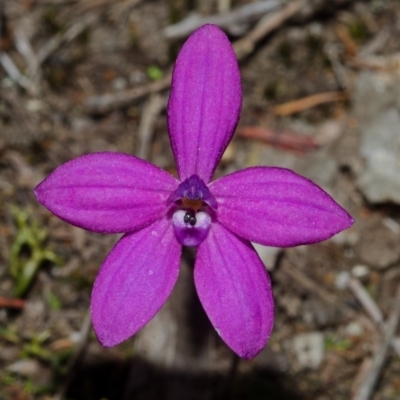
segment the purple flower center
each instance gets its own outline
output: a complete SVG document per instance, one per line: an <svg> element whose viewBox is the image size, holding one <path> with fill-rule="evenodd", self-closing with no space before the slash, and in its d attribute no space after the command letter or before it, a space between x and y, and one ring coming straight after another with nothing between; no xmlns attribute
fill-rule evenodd
<svg viewBox="0 0 400 400"><path fill-rule="evenodd" d="M167 205L172 211L172 219L175 235L177 239L182 245L191 246L197 246L202 243L207 236L212 222L212 215L216 210L218 206L215 199L202 179L197 175L192 175L180 184L176 190L171 194L167 201Z"/></svg>

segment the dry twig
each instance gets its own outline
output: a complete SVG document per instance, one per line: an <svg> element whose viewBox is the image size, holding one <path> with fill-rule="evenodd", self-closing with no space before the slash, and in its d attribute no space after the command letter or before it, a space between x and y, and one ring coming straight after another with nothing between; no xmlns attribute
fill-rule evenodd
<svg viewBox="0 0 400 400"><path fill-rule="evenodd" d="M167 74L162 80L157 81L127 90L115 93L110 93L98 96L95 96L87 98L84 104L89 112L99 113L111 111L121 107L126 106L134 101L152 93L156 93L169 88L171 80L171 74Z"/></svg>
<svg viewBox="0 0 400 400"><path fill-rule="evenodd" d="M315 282L309 278L297 269L293 269L284 265L281 268L284 273L285 273L299 284L308 290L315 293L323 300L327 303L342 311L347 318L354 318L356 317L362 320L365 325L374 330L374 326L369 319L363 316L358 315L356 311L349 307L345 304L339 303L336 297L326 290L320 285Z"/></svg>
<svg viewBox="0 0 400 400"><path fill-rule="evenodd" d="M316 293L319 297L327 303L330 304L336 308L344 309L346 313L356 314L355 312L349 308L343 308L341 304L340 306L335 296L330 293L321 286L309 278L300 271L296 269L291 268L285 265L282 265L281 270L287 275L298 283L305 288L311 291Z"/></svg>
<svg viewBox="0 0 400 400"><path fill-rule="evenodd" d="M8 308L19 309L24 307L26 302L24 299L16 298L8 298L0 297L0 308Z"/></svg>
<svg viewBox="0 0 400 400"><path fill-rule="evenodd" d="M358 51L357 57L362 58L373 55L382 49L383 49L387 42L391 36L391 33L389 28L384 28L369 42Z"/></svg>
<svg viewBox="0 0 400 400"><path fill-rule="evenodd" d="M193 13L183 20L176 24L168 26L163 32L164 36L169 39L175 39L185 37L204 24L214 24L224 28L229 28L229 27L245 21L252 17L270 12L282 6L284 2L281 0L268 0L247 4L232 11L206 17L202 17L199 13Z"/></svg>
<svg viewBox="0 0 400 400"><path fill-rule="evenodd" d="M234 48L238 59L242 59L252 52L256 44L263 38L299 12L304 8L307 3L307 0L294 0L296 1L289 2L283 9L267 15L262 18L253 30L251 30L249 34L234 43Z"/></svg>
<svg viewBox="0 0 400 400"><path fill-rule="evenodd" d="M306 97L285 103L277 106L273 108L273 113L278 116L285 116L300 112L305 110L322 104L344 100L348 98L348 94L345 92L335 91L337 92L328 92L311 95Z"/></svg>
<svg viewBox="0 0 400 400"><path fill-rule="evenodd" d="M116 3L114 7L115 7L112 13L116 18L120 18L123 15L129 15L130 10L144 0L126 0L120 3Z"/></svg>
<svg viewBox="0 0 400 400"><path fill-rule="evenodd" d="M349 31L349 29L343 24L339 24L335 26L335 31L338 38L341 42L345 51L346 55L353 57L357 54L358 50L357 46Z"/></svg>
<svg viewBox="0 0 400 400"><path fill-rule="evenodd" d="M82 13L101 7L110 5L114 3L114 1L106 0L85 0L79 2L79 11Z"/></svg>
<svg viewBox="0 0 400 400"><path fill-rule="evenodd" d="M139 128L139 144L137 154L137 156L143 159L147 159L149 154L149 149L154 128L155 123L159 114L163 110L166 105L166 98L156 93L156 94L151 95L143 110Z"/></svg>
<svg viewBox="0 0 400 400"><path fill-rule="evenodd" d="M76 368L85 351L87 344L89 340L89 335L91 326L91 322L90 309L86 314L82 323L81 328L79 334L79 341L76 348L75 352L69 360L67 367L67 374L65 378L62 386L58 393L54 396L53 400L63 400L66 394L75 372L75 368Z"/></svg>
<svg viewBox="0 0 400 400"><path fill-rule="evenodd" d="M358 300L363 307L366 312L372 320L380 329L383 333L385 330L385 328L383 315L380 309L376 303L358 279L352 278L349 283L348 287L352 292L353 294ZM400 356L400 349L394 338L391 343L393 348L396 353Z"/></svg>
<svg viewBox="0 0 400 400"><path fill-rule="evenodd" d="M86 100L84 104L88 112L102 113L111 111L118 108L126 106L136 100L149 94L158 92L168 88L170 86L171 74L167 74L162 80L120 92L98 96L90 97ZM280 26L281 24L301 10L305 3L305 0L298 0L289 3L285 8L262 19L256 27L246 36L240 40L234 43L233 47L239 59L245 57L253 50L256 43L269 33Z"/></svg>
<svg viewBox="0 0 400 400"><path fill-rule="evenodd" d="M11 79L30 94L35 95L36 93L35 87L31 81L19 71L19 70L7 53L0 51L0 63Z"/></svg>
<svg viewBox="0 0 400 400"><path fill-rule="evenodd" d="M17 49L26 60L28 67L25 75L21 73L12 60L6 53L0 51L0 62L10 77L15 82L33 96L37 95L39 86L40 74L40 68L50 55L60 47L62 43L67 43L73 40L83 32L87 27L95 22L97 19L94 15L89 15L84 17L72 26L64 33L57 35L51 39L35 54L24 32L21 28L17 28L15 32L16 45Z"/></svg>
<svg viewBox="0 0 400 400"><path fill-rule="evenodd" d="M384 364L388 356L388 352L391 344L396 333L400 318L400 287L399 287L396 294L394 307L392 312L384 329L384 337L379 347L373 357L370 368L354 397L353 400L367 400L371 398L374 389L384 366Z"/></svg>
<svg viewBox="0 0 400 400"><path fill-rule="evenodd" d="M250 139L258 140L274 146L298 152L305 152L314 150L320 147L319 143L317 143L315 139L316 138L293 132L282 131L282 132L262 127L250 126L245 126L238 129L236 133L239 137Z"/></svg>
<svg viewBox="0 0 400 400"><path fill-rule="evenodd" d="M383 315L381 311L366 289L364 287L358 279L352 278L349 283L348 286L352 293L358 300L374 323L381 328L385 327L384 326L384 320Z"/></svg>
<svg viewBox="0 0 400 400"><path fill-rule="evenodd" d="M14 30L14 35L16 47L18 51L24 58L28 66L32 64L37 64L37 57L22 26L17 26Z"/></svg>
<svg viewBox="0 0 400 400"><path fill-rule="evenodd" d="M218 0L217 4L218 6L218 12L221 13L229 11L231 7L231 0Z"/></svg>
<svg viewBox="0 0 400 400"><path fill-rule="evenodd" d="M17 26L14 31L14 35L15 39L16 47L18 51L24 58L27 66L27 70L34 69L39 65L37 56L30 43L28 38L23 30L22 26ZM35 77L30 76L26 78L31 82L31 84L34 92L37 93L39 92L39 87L40 75L38 69Z"/></svg>
<svg viewBox="0 0 400 400"><path fill-rule="evenodd" d="M54 52L64 43L68 43L72 41L83 32L86 28L98 20L94 15L89 15L84 17L69 28L66 32L58 34L51 39L37 52L36 57L37 59L35 63L30 65L27 72L27 76L33 79L37 76L39 69L41 66L53 52Z"/></svg>
<svg viewBox="0 0 400 400"><path fill-rule="evenodd" d="M335 75L337 82L341 89L345 90L349 88L349 80L347 71L340 59L339 54L338 46L331 43L324 46L324 51L332 66L333 71Z"/></svg>

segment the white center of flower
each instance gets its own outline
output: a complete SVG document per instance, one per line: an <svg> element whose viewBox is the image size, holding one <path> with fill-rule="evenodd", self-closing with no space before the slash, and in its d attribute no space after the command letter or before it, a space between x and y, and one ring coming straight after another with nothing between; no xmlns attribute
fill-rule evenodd
<svg viewBox="0 0 400 400"><path fill-rule="evenodd" d="M190 218L188 219L186 210L179 209L174 212L172 219L175 235L177 239L182 245L189 246L198 246L206 237L208 233L211 226L211 218L209 214L203 211L199 211L190 216Z"/></svg>

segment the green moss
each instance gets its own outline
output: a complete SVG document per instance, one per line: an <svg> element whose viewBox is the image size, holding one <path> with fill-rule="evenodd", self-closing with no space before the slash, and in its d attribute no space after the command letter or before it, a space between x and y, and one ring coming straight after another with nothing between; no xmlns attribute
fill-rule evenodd
<svg viewBox="0 0 400 400"><path fill-rule="evenodd" d="M359 18L357 18L348 26L349 32L352 38L357 42L364 42L368 39L369 39L371 35L367 26L363 20Z"/></svg>
<svg viewBox="0 0 400 400"><path fill-rule="evenodd" d="M14 290L14 295L18 297L23 296L29 288L33 281L40 267L46 262L50 262L60 266L62 263L61 259L47 246L47 231L39 225L37 221L33 219L29 210L21 210L16 206L12 206L11 209L16 225L17 231L11 249L9 271L15 283Z"/></svg>
<svg viewBox="0 0 400 400"><path fill-rule="evenodd" d="M333 335L328 335L327 337L326 335L324 346L326 351L333 350L346 350L350 348L351 348L352 344L351 340L344 338L343 339Z"/></svg>
<svg viewBox="0 0 400 400"><path fill-rule="evenodd" d="M164 75L162 70L158 67L154 65L147 67L147 71L146 71L149 78L154 81L160 80L162 79Z"/></svg>

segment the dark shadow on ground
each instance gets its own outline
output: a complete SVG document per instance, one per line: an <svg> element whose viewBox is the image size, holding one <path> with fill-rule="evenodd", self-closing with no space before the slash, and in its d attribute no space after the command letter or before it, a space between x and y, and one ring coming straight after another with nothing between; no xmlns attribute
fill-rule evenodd
<svg viewBox="0 0 400 400"><path fill-rule="evenodd" d="M229 383L227 391L227 377L217 373L207 374L193 374L154 367L144 360L135 358L127 361L93 360L89 362L83 362L75 372L74 377L66 397L70 400L128 400L132 399L139 400L242 400L304 400L302 396L294 392L287 376L269 370L254 370L250 373L240 373ZM135 381L127 382L128 376Z"/></svg>

